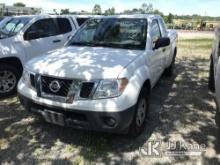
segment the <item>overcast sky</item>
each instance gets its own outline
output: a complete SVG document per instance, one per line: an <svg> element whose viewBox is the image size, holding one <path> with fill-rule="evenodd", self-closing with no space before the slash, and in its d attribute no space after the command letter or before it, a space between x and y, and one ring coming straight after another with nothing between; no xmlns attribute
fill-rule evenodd
<svg viewBox="0 0 220 165"><path fill-rule="evenodd" d="M100 4L102 8L103 11L110 7L114 6L116 10L116 12L120 12L125 10L127 9L138 8L142 5L141 4L145 2L152 3L154 8L158 9L166 14L170 12L174 14L180 14L178 15L187 14L196 14L214 16L220 16L220 0L0 0L0 3L4 3L7 5L11 5L16 2L22 2L26 4L27 6L36 7L41 7L47 11L53 10L51 9L55 9L59 10L63 8L69 8L71 12L72 11L82 11L80 10L92 11L93 6L96 4Z"/></svg>

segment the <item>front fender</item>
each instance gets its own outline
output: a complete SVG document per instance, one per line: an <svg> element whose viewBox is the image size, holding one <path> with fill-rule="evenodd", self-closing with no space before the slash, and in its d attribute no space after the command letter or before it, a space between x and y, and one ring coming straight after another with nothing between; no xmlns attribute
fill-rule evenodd
<svg viewBox="0 0 220 165"><path fill-rule="evenodd" d="M146 65L142 65L144 66L139 67L132 72L129 72L129 69L125 71L123 72L125 73L120 74L120 78L126 77L128 78L129 76L129 83L124 92L125 95L127 95L127 98L129 102L133 105L135 105L137 103L140 92L143 86L146 81L147 80L151 80L150 75L149 69ZM130 74L131 73L133 74Z"/></svg>
<svg viewBox="0 0 220 165"><path fill-rule="evenodd" d="M0 57L1 59L8 58L16 58L20 60L23 66L25 64L26 56L23 45L17 41L16 40L14 37L10 37L12 38L8 38L0 40Z"/></svg>

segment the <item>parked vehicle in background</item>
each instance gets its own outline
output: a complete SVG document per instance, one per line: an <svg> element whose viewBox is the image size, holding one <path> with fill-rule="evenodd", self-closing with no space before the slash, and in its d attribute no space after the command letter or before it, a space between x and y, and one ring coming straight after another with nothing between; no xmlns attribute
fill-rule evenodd
<svg viewBox="0 0 220 165"><path fill-rule="evenodd" d="M0 17L0 23L4 18L5 17Z"/></svg>
<svg viewBox="0 0 220 165"><path fill-rule="evenodd" d="M73 15L73 16L77 21L78 25L80 26L84 23L91 18L96 18L101 16L95 15Z"/></svg>
<svg viewBox="0 0 220 165"><path fill-rule="evenodd" d="M79 26L76 19L71 16L60 16L40 15L35 16L20 16L8 17L2 20L0 24L0 97L5 97L14 94L16 90L17 83L22 73L24 64L30 59L54 49L62 47L75 32Z"/></svg>
<svg viewBox="0 0 220 165"><path fill-rule="evenodd" d="M220 101L220 68L220 35L220 25L217 29L216 27L215 35L215 39L213 45L212 53L210 59L210 63L209 80L209 89L213 92L215 92L216 96L217 110L219 113Z"/></svg>
<svg viewBox="0 0 220 165"><path fill-rule="evenodd" d="M1 17L0 20L0 29L2 25L3 27L4 23L5 22L9 19L12 17L10 17L6 16L8 17Z"/></svg>
<svg viewBox="0 0 220 165"><path fill-rule="evenodd" d="M176 40L177 36L176 31L172 30L167 31L162 17L153 15L127 15L123 16L117 16L94 18L84 23L65 47L34 59L28 62L24 70L23 75L18 85L18 91L21 102L27 110L37 113L43 116L47 122L76 128L118 133L128 133L133 136L139 135L143 129L149 106L150 96L151 90L164 72L168 76L172 76L177 50Z"/></svg>

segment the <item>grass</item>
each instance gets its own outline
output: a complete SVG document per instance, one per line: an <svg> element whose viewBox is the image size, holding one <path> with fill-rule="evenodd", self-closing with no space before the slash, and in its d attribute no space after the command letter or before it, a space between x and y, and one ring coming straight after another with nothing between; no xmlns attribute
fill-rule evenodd
<svg viewBox="0 0 220 165"><path fill-rule="evenodd" d="M196 44L197 43L205 43L203 42L210 43L211 42L212 44L213 40L214 39L206 38L190 38L188 39L182 39L179 41L184 42L188 42Z"/></svg>
<svg viewBox="0 0 220 165"><path fill-rule="evenodd" d="M182 48L183 49L195 49L195 51L204 50L211 50L213 41L213 39L202 38L200 39L193 38L191 39L183 39L179 40L178 46Z"/></svg>

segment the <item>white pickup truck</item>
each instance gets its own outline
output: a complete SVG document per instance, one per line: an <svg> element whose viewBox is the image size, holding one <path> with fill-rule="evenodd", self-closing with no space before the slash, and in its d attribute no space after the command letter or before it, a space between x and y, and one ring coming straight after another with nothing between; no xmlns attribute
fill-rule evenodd
<svg viewBox="0 0 220 165"><path fill-rule="evenodd" d="M216 117L217 124L220 125L220 84L220 57L220 25L216 28L215 33L215 38L213 42L212 53L211 51L210 62L209 79L209 89L213 92L215 93L215 98L217 110Z"/></svg>
<svg viewBox="0 0 220 165"><path fill-rule="evenodd" d="M69 127L116 133L128 133L133 136L139 135L143 129L149 106L149 99L151 90L164 72L168 77L172 75L173 68L177 51L177 47L176 43L177 35L175 31L167 31L162 17L154 15L122 15L117 16L94 18L86 22L76 33L64 48L52 52L29 61L25 67L22 77L18 85L18 91L21 102L27 110L34 112L43 116L47 122Z"/></svg>
<svg viewBox="0 0 220 165"><path fill-rule="evenodd" d="M19 79L22 73L24 64L30 59L37 56L47 52L53 49L59 48L63 46L79 27L76 17L72 16L63 16L37 15L35 16L23 16L7 17L2 20L0 24L0 97L5 97L10 95L16 92L16 87Z"/></svg>

